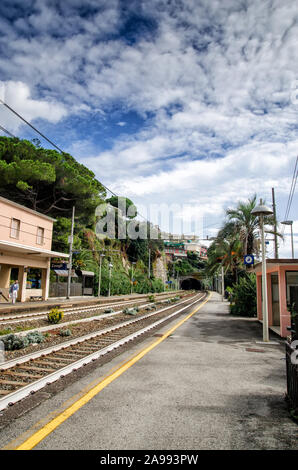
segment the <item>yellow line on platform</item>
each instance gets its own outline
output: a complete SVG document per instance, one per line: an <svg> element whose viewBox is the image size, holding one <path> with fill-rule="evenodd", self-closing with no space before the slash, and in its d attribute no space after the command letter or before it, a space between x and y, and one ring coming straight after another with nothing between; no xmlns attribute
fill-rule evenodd
<svg viewBox="0 0 298 470"><path fill-rule="evenodd" d="M210 299L211 293L209 293L207 299L182 320L181 320L161 337L153 343L145 348L130 359L114 372L104 379L90 390L82 397L70 406L64 411L29 437L21 444L14 450L31 450L40 442L71 416L87 403L102 390L122 374L154 348L157 346L169 336L200 309L201 309L206 302Z"/></svg>

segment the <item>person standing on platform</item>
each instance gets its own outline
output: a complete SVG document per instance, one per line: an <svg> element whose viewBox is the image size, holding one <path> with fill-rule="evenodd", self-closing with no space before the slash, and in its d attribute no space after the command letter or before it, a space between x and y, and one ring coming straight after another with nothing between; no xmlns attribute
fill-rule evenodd
<svg viewBox="0 0 298 470"><path fill-rule="evenodd" d="M10 295L12 299L12 303L15 304L16 302L17 297L19 288L18 280L16 280L11 286L9 290Z"/></svg>

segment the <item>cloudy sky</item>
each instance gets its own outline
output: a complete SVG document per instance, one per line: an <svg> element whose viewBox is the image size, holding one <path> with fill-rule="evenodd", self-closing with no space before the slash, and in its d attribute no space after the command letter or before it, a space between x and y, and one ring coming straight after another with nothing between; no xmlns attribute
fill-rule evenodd
<svg viewBox="0 0 298 470"><path fill-rule="evenodd" d="M7 102L58 145L94 171L98 179L118 194L130 197L138 206L140 212L156 223L156 208L173 205L176 215L184 218L183 230L188 233L194 228L201 237L214 235L223 221L224 211L256 193L271 205L271 187L275 188L278 219L284 219L298 148L298 47L298 4L292 0L62 0L0 0L0 92ZM0 124L15 135L31 139L36 136L4 108L0 106ZM296 251L298 256L298 238L297 195L295 194L288 218L294 220ZM291 256L289 236L280 247L280 256ZM272 252L273 245L270 241L268 253ZM176 220L174 230L180 226Z"/></svg>

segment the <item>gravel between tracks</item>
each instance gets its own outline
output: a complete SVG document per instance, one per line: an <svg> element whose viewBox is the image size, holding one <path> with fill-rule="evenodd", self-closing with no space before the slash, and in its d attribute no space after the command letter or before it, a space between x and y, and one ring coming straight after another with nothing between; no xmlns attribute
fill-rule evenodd
<svg viewBox="0 0 298 470"><path fill-rule="evenodd" d="M92 332L99 331L126 321L132 318L136 318L149 312L140 308L139 312L133 317L129 315L120 313L114 317L102 318L88 322L69 325L66 328L71 330L71 336L64 337L59 335L60 330L63 330L63 323L61 323L61 328L51 329L51 325L47 331L49 336L45 337L45 342L37 344L32 344L23 349L11 351L5 351L5 359L6 361L20 357L38 351L40 351L49 347L61 344L72 339L78 338ZM185 301L187 297L191 298L192 295L183 296ZM68 317L67 321L74 320L73 318L70 320ZM74 315L79 315L79 319L83 318L78 314ZM173 309L176 304L173 302ZM48 325L48 323L45 319L46 325ZM162 308L161 304L158 308Z"/></svg>

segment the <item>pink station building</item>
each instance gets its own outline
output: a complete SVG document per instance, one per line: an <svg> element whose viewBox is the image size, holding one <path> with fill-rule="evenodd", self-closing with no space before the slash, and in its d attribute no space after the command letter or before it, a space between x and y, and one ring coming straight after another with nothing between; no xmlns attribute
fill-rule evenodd
<svg viewBox="0 0 298 470"><path fill-rule="evenodd" d="M268 319L269 327L282 337L286 337L290 334L287 328L291 325L291 320L290 313L287 306L294 303L298 308L298 259L266 259L267 290L268 308ZM262 322L262 262L256 263L252 270L256 273L257 279L257 309L258 319Z"/></svg>
<svg viewBox="0 0 298 470"><path fill-rule="evenodd" d="M18 301L22 302L41 297L44 301L48 299L49 292L50 272L50 262L52 258L68 258L67 254L51 251L52 237L54 219L4 198L0 196L0 302L7 302L8 298L9 288L12 281L18 279L19 284Z"/></svg>

